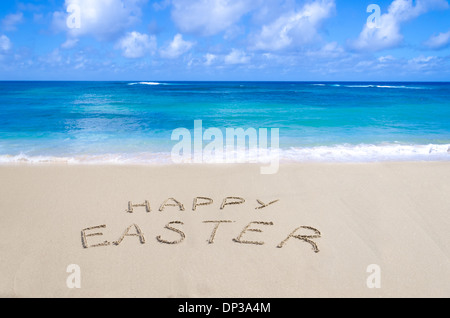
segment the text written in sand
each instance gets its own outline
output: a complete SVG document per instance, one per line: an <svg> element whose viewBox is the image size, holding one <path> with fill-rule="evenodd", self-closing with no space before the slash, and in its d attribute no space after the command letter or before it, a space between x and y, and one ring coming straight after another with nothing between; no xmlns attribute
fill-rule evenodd
<svg viewBox="0 0 450 318"><path fill-rule="evenodd" d="M102 225L86 228L81 231L82 245L85 249L90 248L114 246L120 246L123 241L127 238L134 237L137 243L142 245L147 243L146 236L138 224L134 223L126 227L125 231L115 240L107 240L103 241L98 237L103 237L107 229L107 225ZM287 234L280 236L280 240L276 246L281 249L290 241L298 240L310 245L315 253L319 253L319 248L316 242L322 235L318 229L310 226L297 226L297 227L285 230ZM260 246L266 244L262 236L260 240L252 240L247 237L251 233L263 233L265 228L276 226L274 222L270 221L253 221L247 224L239 225L240 229L236 228L236 236L230 239L234 243ZM168 245L177 245L181 244L187 240L187 236L183 230L184 222L176 220L167 223L159 235L155 236L155 242ZM220 219L222 220L205 220L200 223L210 226L209 232L205 232L205 236L207 244L214 244L216 239L217 233L225 226L232 226L237 227L237 221ZM166 209L175 209L176 211L185 212L186 208L183 203L175 198L168 198L159 205L157 211L160 213L166 211ZM248 201L241 197L226 197L217 206L221 211L234 208L232 206L243 205ZM214 199L206 197L195 197L192 202L192 207L191 209L194 213L203 207L214 205ZM128 207L125 213L132 214L138 209L142 209L146 213L150 213L153 211L149 200L142 203L136 204L132 202L128 202ZM258 211L269 209L274 206L279 200L264 201L256 198L256 204L251 208Z"/></svg>

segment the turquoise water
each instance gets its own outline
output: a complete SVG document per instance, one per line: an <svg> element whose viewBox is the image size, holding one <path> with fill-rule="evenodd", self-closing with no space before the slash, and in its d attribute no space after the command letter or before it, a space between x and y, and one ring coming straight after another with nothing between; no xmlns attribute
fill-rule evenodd
<svg viewBox="0 0 450 318"><path fill-rule="evenodd" d="M171 141L171 134L175 128L193 129L194 120L203 120L203 128L245 128L280 128L281 159L294 161L446 160L450 159L450 83L349 83L241 82L0 82L0 162L43 161L106 162L170 162L170 151L177 142Z"/></svg>

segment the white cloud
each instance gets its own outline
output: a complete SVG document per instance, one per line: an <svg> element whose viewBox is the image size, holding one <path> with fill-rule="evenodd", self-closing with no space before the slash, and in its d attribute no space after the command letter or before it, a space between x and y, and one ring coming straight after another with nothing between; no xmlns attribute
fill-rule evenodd
<svg viewBox="0 0 450 318"><path fill-rule="evenodd" d="M161 1L153 3L153 8L157 11L165 10L167 7L171 5L171 0L161 0Z"/></svg>
<svg viewBox="0 0 450 318"><path fill-rule="evenodd" d="M68 38L61 46L61 48L65 49L69 49L73 48L78 44L79 40L80 39L74 38Z"/></svg>
<svg viewBox="0 0 450 318"><path fill-rule="evenodd" d="M331 42L326 44L318 50L310 50L306 52L306 56L313 57L313 58L332 59L340 58L346 55L346 53L344 49L336 42Z"/></svg>
<svg viewBox="0 0 450 318"><path fill-rule="evenodd" d="M64 59L59 49L57 48L48 54L40 58L41 62L53 66L60 66L64 63Z"/></svg>
<svg viewBox="0 0 450 318"><path fill-rule="evenodd" d="M442 49L448 47L450 44L450 31L449 31L445 33L441 33L437 35L430 37L430 39L425 42L425 44L428 48L438 50L438 49Z"/></svg>
<svg viewBox="0 0 450 318"><path fill-rule="evenodd" d="M212 65L212 64L217 58L217 56L213 54L209 53L208 53L204 56L205 60L204 65L208 66Z"/></svg>
<svg viewBox="0 0 450 318"><path fill-rule="evenodd" d="M125 31L125 29L133 25L140 20L141 12L140 5L148 0L65 0L65 9L72 4L79 6L80 10L81 23L81 27L69 29L66 23L70 13L65 12L53 12L53 27L58 31L64 31L68 32L69 36L73 38L89 35L93 36L100 40L108 40L113 39Z"/></svg>
<svg viewBox="0 0 450 318"><path fill-rule="evenodd" d="M380 56L377 60L382 63L392 61L396 59L391 55L386 55L388 56Z"/></svg>
<svg viewBox="0 0 450 318"><path fill-rule="evenodd" d="M273 22L263 26L261 31L254 37L252 48L257 50L276 51L298 46L312 42L318 35L318 29L326 18L331 16L335 8L335 0L316 0L306 4L299 11L292 11L279 17Z"/></svg>
<svg viewBox="0 0 450 318"><path fill-rule="evenodd" d="M438 70L442 67L442 63L441 58L439 58L435 56L419 56L408 60L408 61L407 65L409 70L416 71L425 71Z"/></svg>
<svg viewBox="0 0 450 318"><path fill-rule="evenodd" d="M395 0L389 5L388 12L380 16L380 28L371 28L366 24L356 41L350 42L350 45L353 49L365 51L378 51L399 46L403 40L403 36L400 32L401 26L402 24L419 16L431 10L448 8L448 4L446 0L417 0L414 5L413 0Z"/></svg>
<svg viewBox="0 0 450 318"><path fill-rule="evenodd" d="M15 14L10 14L5 17L2 21L1 24L3 29L7 31L12 31L16 30L16 26L24 21L22 12L20 12Z"/></svg>
<svg viewBox="0 0 450 318"><path fill-rule="evenodd" d="M162 49L161 49L160 53L163 58L173 59L177 58L182 55L189 51L193 46L195 44L194 42L184 41L182 35L180 34L176 34L172 42L166 47Z"/></svg>
<svg viewBox="0 0 450 318"><path fill-rule="evenodd" d="M122 55L127 58L140 58L150 54L154 54L156 50L157 44L155 36L149 36L146 34L142 34L138 32L128 32L124 37L120 39L115 47L122 50Z"/></svg>
<svg viewBox="0 0 450 318"><path fill-rule="evenodd" d="M12 46L10 39L5 35L1 35L0 38L0 50L5 52L10 50Z"/></svg>
<svg viewBox="0 0 450 318"><path fill-rule="evenodd" d="M437 59L437 57L433 56L427 56L429 57L422 56L418 56L420 57L413 58L409 60L410 63L419 64L429 63L429 62Z"/></svg>
<svg viewBox="0 0 450 318"><path fill-rule="evenodd" d="M231 53L226 56L224 60L226 64L234 65L239 64L246 64L250 62L250 57L244 52L240 50L236 49L232 49Z"/></svg>
<svg viewBox="0 0 450 318"><path fill-rule="evenodd" d="M27 3L19 2L17 5L18 9L22 11L39 11L45 8L45 5L39 4Z"/></svg>
<svg viewBox="0 0 450 318"><path fill-rule="evenodd" d="M184 33L194 33L208 36L217 34L228 29L240 20L242 16L251 11L257 5L258 1L254 0L173 0L172 19L180 30Z"/></svg>

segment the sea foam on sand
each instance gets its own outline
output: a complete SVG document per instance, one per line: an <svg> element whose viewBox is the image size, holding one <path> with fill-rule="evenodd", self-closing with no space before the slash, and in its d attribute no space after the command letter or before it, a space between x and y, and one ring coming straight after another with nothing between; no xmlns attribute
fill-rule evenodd
<svg viewBox="0 0 450 318"><path fill-rule="evenodd" d="M395 144L375 145L364 144L359 145L318 146L314 147L295 147L284 149L266 151L242 149L234 151L233 155L235 163L270 163L276 156L281 163L324 162L375 162L418 161L450 161L450 144L408 145ZM52 164L50 163L77 165L96 165L100 164L111 165L141 164L164 165L173 163L171 153L165 152L139 152L137 153L112 153L91 155L87 154L68 156L28 155L23 153L16 155L0 155L0 164ZM214 154L203 153L203 162L208 164L229 162L225 159L218 161ZM192 163L191 159L182 163Z"/></svg>

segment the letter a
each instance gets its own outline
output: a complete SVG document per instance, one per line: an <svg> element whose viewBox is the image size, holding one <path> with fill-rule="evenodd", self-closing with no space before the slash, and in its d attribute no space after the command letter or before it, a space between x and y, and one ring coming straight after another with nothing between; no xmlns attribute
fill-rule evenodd
<svg viewBox="0 0 450 318"><path fill-rule="evenodd" d="M69 289L80 289L81 287L81 270L79 265L73 264L67 267L66 271L67 273L71 273L68 277L66 281L66 284Z"/></svg>
<svg viewBox="0 0 450 318"><path fill-rule="evenodd" d="M369 289L380 289L381 287L381 269L379 265L371 264L373 265L368 266L367 271L367 273L369 273L372 275L369 275L366 282Z"/></svg>
<svg viewBox="0 0 450 318"><path fill-rule="evenodd" d="M369 13L374 12L368 17L367 22L367 27L371 29L375 28L379 28L381 27L380 23L381 13L381 9L379 5L375 4L372 4L368 6L367 11Z"/></svg>
<svg viewBox="0 0 450 318"><path fill-rule="evenodd" d="M70 29L80 29L81 27L81 9L79 5L71 3L67 8L67 13L71 13L68 17L66 21L67 27Z"/></svg>

